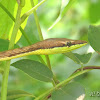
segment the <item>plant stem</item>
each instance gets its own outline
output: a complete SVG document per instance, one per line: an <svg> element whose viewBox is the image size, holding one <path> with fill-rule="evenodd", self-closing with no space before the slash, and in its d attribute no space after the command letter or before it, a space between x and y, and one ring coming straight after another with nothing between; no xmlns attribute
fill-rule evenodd
<svg viewBox="0 0 100 100"><path fill-rule="evenodd" d="M47 96L57 88L61 87L65 85L70 81L76 77L80 75L89 71L91 70L83 70L85 71L81 71L76 73L68 78L62 82L58 84L54 87L44 93L35 99L35 100L39 100L46 97Z"/></svg>
<svg viewBox="0 0 100 100"><path fill-rule="evenodd" d="M41 42L43 39L43 37L42 32L40 27L39 20L35 9L33 12L36 24L39 35ZM51 71L51 68L50 61L48 56L44 56L46 57L47 65ZM34 4L33 0L30 0L32 6L34 9ZM37 5L38 5L38 4L37 3Z"/></svg>
<svg viewBox="0 0 100 100"><path fill-rule="evenodd" d="M83 70L92 69L100 69L100 66L87 66L83 67ZM81 71L81 68L80 68L76 70L73 74L77 72L77 71Z"/></svg>
<svg viewBox="0 0 100 100"><path fill-rule="evenodd" d="M11 39L9 45L9 49L8 47L9 50L14 48L14 45L17 33L21 23L19 22L21 22L20 17L22 7L19 5L18 8L16 18L14 27L12 33ZM6 61L6 65L5 70L3 76L2 86L1 95L1 100L7 100L7 89L8 77L9 75L10 63L12 61L8 60L10 61Z"/></svg>
<svg viewBox="0 0 100 100"><path fill-rule="evenodd" d="M43 40L43 37L42 32L40 27L39 20L35 9L33 12L36 24L37 28L39 34L40 40ZM48 55L45 55L48 68L52 71L52 70L49 57ZM53 76L53 80L52 83L54 87L56 84L56 77ZM34 7L34 3L33 0L30 0L32 7Z"/></svg>
<svg viewBox="0 0 100 100"><path fill-rule="evenodd" d="M35 6L23 15L22 15L21 19L21 23L23 23L26 18L32 13L33 13L34 9L35 10L47 0L43 0Z"/></svg>
<svg viewBox="0 0 100 100"><path fill-rule="evenodd" d="M40 40L43 40L42 32L40 27L39 20L35 9L33 12L36 24L39 35ZM34 3L33 0L30 0L32 7L34 7Z"/></svg>
<svg viewBox="0 0 100 100"><path fill-rule="evenodd" d="M11 37L9 47L8 49L11 50L9 49L13 49L16 37L18 30L21 24L20 16L22 7L18 6L18 10L15 23Z"/></svg>
<svg viewBox="0 0 100 100"><path fill-rule="evenodd" d="M15 22L15 19L11 13L0 3L0 7L6 12L11 19ZM28 37L27 36L25 32L20 25L20 28L19 28L25 38L29 44L32 44Z"/></svg>
<svg viewBox="0 0 100 100"><path fill-rule="evenodd" d="M6 12L11 19L15 22L15 19L11 13L0 3L0 7ZM26 33L25 32L20 25L20 28L19 28L26 40L27 40L28 44L30 44L31 46L32 43L29 38L28 38ZM37 56L42 63L46 65L42 57L38 55Z"/></svg>
<svg viewBox="0 0 100 100"><path fill-rule="evenodd" d="M39 100L46 97L47 96L57 88L64 86L70 81L76 77L80 75L90 71L94 69L100 69L100 66L85 66L83 69L83 71L81 71L81 68L76 70L73 74L72 72L72 75L68 78L62 82L58 84L54 87L49 90L41 95L34 100Z"/></svg>
<svg viewBox="0 0 100 100"><path fill-rule="evenodd" d="M0 69L0 74L2 74L3 76L4 71L1 67Z"/></svg>
<svg viewBox="0 0 100 100"><path fill-rule="evenodd" d="M48 68L51 70L52 70L49 57L48 55L45 55Z"/></svg>
<svg viewBox="0 0 100 100"><path fill-rule="evenodd" d="M81 71L83 71L83 63L81 63Z"/></svg>

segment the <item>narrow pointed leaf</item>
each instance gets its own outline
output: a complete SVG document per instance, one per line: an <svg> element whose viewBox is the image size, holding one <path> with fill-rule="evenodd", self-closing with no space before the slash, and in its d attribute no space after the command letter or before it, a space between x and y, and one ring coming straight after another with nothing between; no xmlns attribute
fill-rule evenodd
<svg viewBox="0 0 100 100"><path fill-rule="evenodd" d="M27 59L22 59L24 60L20 60L12 64L12 66L13 66L21 70L25 73L32 77L33 78L37 79L38 80L47 82L51 82L53 77L53 74L50 69L43 64L37 61L35 61Z"/></svg>
<svg viewBox="0 0 100 100"><path fill-rule="evenodd" d="M72 3L73 5L76 0L69 0L68 4L66 5L64 9L62 9L61 14L62 18L63 17L72 5Z"/></svg>
<svg viewBox="0 0 100 100"><path fill-rule="evenodd" d="M67 12L72 5L76 0L69 0L69 3L68 1L64 0L62 0L61 10L59 15L55 22L48 28L48 31L52 29L63 17ZM66 3L67 1L68 2L67 5ZM63 5L66 4L66 5L67 6ZM64 2L64 4L63 3Z"/></svg>

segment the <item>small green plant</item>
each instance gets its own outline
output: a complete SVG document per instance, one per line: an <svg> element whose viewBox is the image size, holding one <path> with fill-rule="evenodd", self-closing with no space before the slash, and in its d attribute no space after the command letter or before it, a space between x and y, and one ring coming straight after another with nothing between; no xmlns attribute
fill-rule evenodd
<svg viewBox="0 0 100 100"><path fill-rule="evenodd" d="M51 66L49 56L47 55L45 56L46 60L45 62L44 58L40 55L36 57L38 57L38 61L37 61L30 59L23 59L16 61L12 63L11 62L10 60L0 62L0 74L1 72L3 79L2 77L1 93L0 91L1 97L0 95L0 100L12 100L20 98L26 96L24 97L29 97L33 99L31 100L46 100L50 99L55 100L75 100L79 97L82 96L83 99L85 95L85 90L83 86L76 82L71 82L74 78L78 77L78 76L88 72L94 69L100 69L100 66L84 66L84 64L88 63L92 55L92 53L83 54L81 55L77 53L74 53L70 52L64 54L65 56L73 60L75 63L80 65L80 68L78 69L69 76L68 78L61 82L58 80L56 75L53 71ZM15 5L17 2L17 6L18 5L16 18L14 18L12 9L7 9L4 4L6 3L4 2L9 2L9 0L0 1L0 6L3 12L7 14L6 16L11 18L10 21L12 20L13 22L9 22L9 24L12 26L7 26L5 27L9 27L13 26L13 30L2 30L3 32L6 31L5 35L4 33L0 32L0 52L7 50L10 50L16 48L20 48L20 47L17 43L21 37L17 35L21 35L20 33L22 33L28 44L29 45L33 44L34 42L35 41L32 42L25 32L24 29L24 28L26 24L26 20L29 16L29 15L33 13L37 28L38 32L39 38L41 41L44 40L39 22L38 16L36 12L36 10L44 3L48 1L46 0L41 0L39 3L38 0L30 0L24 1L26 0L22 0L10 1ZM49 89L43 93L37 96L36 96L33 94L26 92L22 90L7 90L8 78L9 74L10 66L12 66L22 71L32 78L34 78L41 81L46 82L52 83L53 87ZM88 30L88 42L97 53L100 54L100 26L96 26L90 25L89 29ZM77 0L70 0L66 5L62 6L58 17L57 19L49 29L48 27L48 31L50 31L64 16L74 3ZM30 5L33 7L29 9L29 8L25 6ZM12 33L10 36L9 33L10 31L12 31ZM24 8L24 7L28 8L27 10L22 8ZM11 24L14 22L14 26ZM9 40L9 41L7 40L8 38ZM34 89L33 87L32 91Z"/></svg>

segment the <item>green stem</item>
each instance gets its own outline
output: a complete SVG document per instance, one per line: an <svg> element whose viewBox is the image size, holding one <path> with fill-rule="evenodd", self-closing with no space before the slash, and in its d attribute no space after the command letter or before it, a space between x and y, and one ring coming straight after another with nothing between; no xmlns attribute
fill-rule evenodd
<svg viewBox="0 0 100 100"><path fill-rule="evenodd" d="M11 50L9 49L13 49L16 37L18 30L21 24L21 21L20 16L22 7L18 6L18 10L16 18L15 23L11 37L9 47L8 49Z"/></svg>
<svg viewBox="0 0 100 100"><path fill-rule="evenodd" d="M43 37L42 32L40 27L39 20L35 9L33 12L36 24L37 28L39 34L40 40L43 40ZM52 70L49 57L48 55L44 56L46 57L46 60L48 68L52 71ZM52 83L54 87L55 86L56 80L54 76ZM34 3L33 0L30 0L32 7L34 7Z"/></svg>
<svg viewBox="0 0 100 100"><path fill-rule="evenodd" d="M65 85L70 81L76 77L80 75L89 71L91 70L83 70L85 71L81 71L74 74L62 82L58 84L54 87L44 93L35 99L35 100L39 100L43 98L44 98L50 94L57 88L61 87Z"/></svg>
<svg viewBox="0 0 100 100"><path fill-rule="evenodd" d="M35 11L39 6L43 4L46 0L43 0L35 6L23 15L22 15L21 19L21 23L23 23L26 18L32 13L34 12L32 11Z"/></svg>
<svg viewBox="0 0 100 100"><path fill-rule="evenodd" d="M7 100L7 88L8 78L9 74L10 64L11 61L10 60L6 62L6 65L5 70L3 76L2 86L1 93L1 100ZM21 22L20 17L22 6L21 8L19 4L18 8L16 18L14 27L12 33L11 39L9 45L9 49L8 47L9 50L14 48L14 45L17 33L21 23L19 22Z"/></svg>
<svg viewBox="0 0 100 100"><path fill-rule="evenodd" d="M48 68L51 70L52 70L49 57L48 55L45 55Z"/></svg>
<svg viewBox="0 0 100 100"><path fill-rule="evenodd" d="M43 40L43 36L42 33L39 22L38 17L35 9L33 12L35 20L37 27L37 28L41 42ZM47 65L49 68L50 70L51 68L50 61L48 56L44 56L46 57ZM30 0L32 6L34 9L34 4L33 0ZM37 3L37 5L38 5L38 4Z"/></svg>
<svg viewBox="0 0 100 100"><path fill-rule="evenodd" d="M6 12L11 19L15 22L15 19L11 13L0 3L0 7ZM20 28L19 28L25 38L29 44L32 44L28 37L27 36L25 32L20 25Z"/></svg>
<svg viewBox="0 0 100 100"><path fill-rule="evenodd" d="M81 63L81 71L83 71L83 70L84 66L83 68L83 63Z"/></svg>
<svg viewBox="0 0 100 100"><path fill-rule="evenodd" d="M19 28L24 37L28 43L29 44L31 45L32 43L29 38L28 38L26 33L25 32L20 25L20 28Z"/></svg>
<svg viewBox="0 0 100 100"><path fill-rule="evenodd" d="M1 67L0 70L0 72L3 76L4 71Z"/></svg>
<svg viewBox="0 0 100 100"><path fill-rule="evenodd" d="M35 9L33 12L36 24L39 35L40 40L43 40L42 32L40 27L39 20ZM34 7L34 3L33 0L30 0L32 7Z"/></svg>
<svg viewBox="0 0 100 100"><path fill-rule="evenodd" d="M26 33L25 32L20 25L20 28L19 28L23 35L27 41L29 45L30 44L31 46L32 43L29 38L28 38ZM0 7L6 12L11 19L15 22L15 19L9 11L0 3ZM37 56L42 63L46 65L42 57L37 55Z"/></svg>

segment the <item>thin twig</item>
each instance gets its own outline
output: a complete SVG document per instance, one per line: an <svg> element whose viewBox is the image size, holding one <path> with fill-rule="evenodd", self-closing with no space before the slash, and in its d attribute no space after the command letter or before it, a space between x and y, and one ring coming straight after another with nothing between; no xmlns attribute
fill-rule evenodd
<svg viewBox="0 0 100 100"><path fill-rule="evenodd" d="M83 70L92 69L100 69L100 66L87 66L83 68ZM78 69L73 73L79 72L77 71L81 71L81 68L80 68Z"/></svg>

